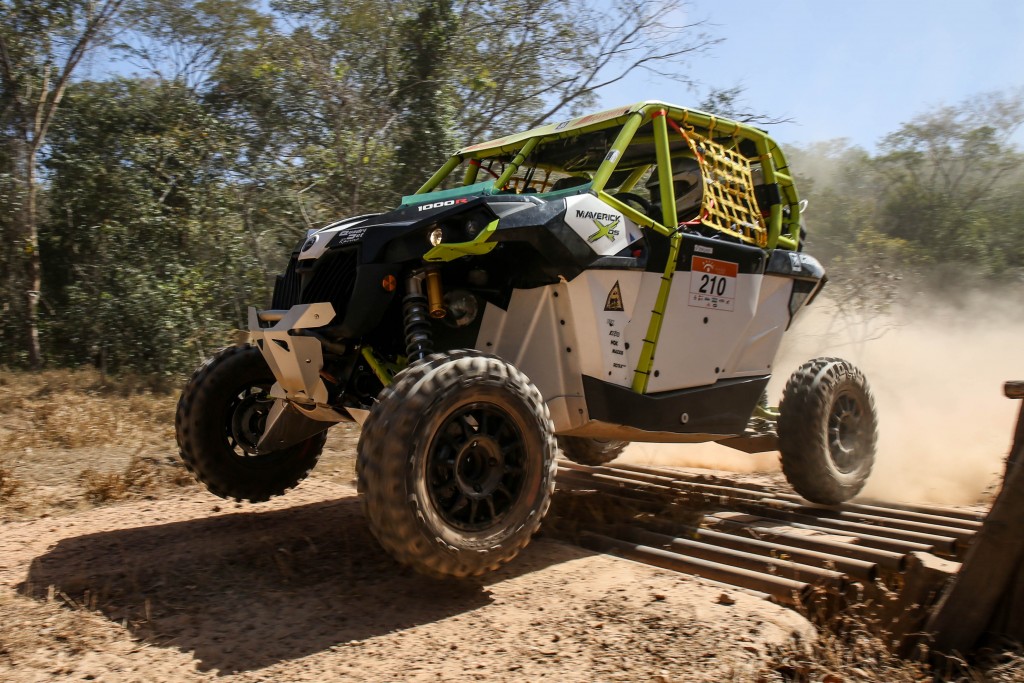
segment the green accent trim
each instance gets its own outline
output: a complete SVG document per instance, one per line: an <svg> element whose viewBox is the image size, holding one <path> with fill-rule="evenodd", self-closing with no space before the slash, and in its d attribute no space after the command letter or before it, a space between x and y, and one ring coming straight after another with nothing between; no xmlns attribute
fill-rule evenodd
<svg viewBox="0 0 1024 683"><path fill-rule="evenodd" d="M449 159L415 194L424 194L430 192L438 185L457 167L461 164L464 158L462 155L456 154Z"/></svg>
<svg viewBox="0 0 1024 683"><path fill-rule="evenodd" d="M620 159L622 158L634 135L644 119L643 113L632 113L626 121L608 152L595 173L592 182L592 187L600 192L604 187Z"/></svg>
<svg viewBox="0 0 1024 683"><path fill-rule="evenodd" d="M780 413L777 408L765 407L758 404L753 411L752 417L766 419L766 420L777 421L780 415Z"/></svg>
<svg viewBox="0 0 1024 683"><path fill-rule="evenodd" d="M437 201L463 197L472 197L487 194L492 185L491 181L485 181L470 186L458 187L446 190L440 190L422 194L407 195L403 197L400 206L404 207L414 205L424 204Z"/></svg>
<svg viewBox="0 0 1024 683"><path fill-rule="evenodd" d="M652 312L647 332L643 340L643 345L639 361L635 370L632 386L633 391L643 394L647 392L650 374L653 370L653 364L658 340L668 301L673 276L675 272L682 240L682 233L674 232L670 239L670 249L665 270L662 277L654 308Z"/></svg>
<svg viewBox="0 0 1024 683"><path fill-rule="evenodd" d="M486 242L495 231L499 223L497 219L490 223L470 242L442 244L432 248L423 256L424 260L430 262L447 262L465 256L482 255L488 253L497 246L498 242Z"/></svg>
<svg viewBox="0 0 1024 683"><path fill-rule="evenodd" d="M385 386L390 386L393 382L393 377L406 367L406 359L400 356L397 363L391 363L377 356L372 347L368 345L364 345L361 349L362 356L381 383Z"/></svg>
<svg viewBox="0 0 1024 683"><path fill-rule="evenodd" d="M506 185L514 174L541 140L539 137L530 138L505 169L501 175L494 183L495 189L499 191Z"/></svg>

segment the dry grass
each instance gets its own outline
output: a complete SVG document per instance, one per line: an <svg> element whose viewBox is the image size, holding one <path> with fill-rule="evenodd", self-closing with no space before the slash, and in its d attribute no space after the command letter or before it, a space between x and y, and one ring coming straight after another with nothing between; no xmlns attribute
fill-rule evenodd
<svg viewBox="0 0 1024 683"><path fill-rule="evenodd" d="M22 487L22 481L15 476L13 468L7 466L3 460L0 460L0 502L4 502L9 501L14 498Z"/></svg>
<svg viewBox="0 0 1024 683"><path fill-rule="evenodd" d="M985 652L970 664L962 660L952 659L930 663L901 658L889 651L887 640L876 625L855 611L842 614L820 627L817 639L810 644L795 638L782 646L770 649L763 669L757 678L758 683L781 681L797 683L879 683L920 683L936 681L947 681L961 683L1019 683L1024 680L1024 659L1018 646Z"/></svg>
<svg viewBox="0 0 1024 683"><path fill-rule="evenodd" d="M89 369L69 371L49 371L34 373L4 371L0 376L0 454L30 448L73 448L117 445L131 442L142 428L159 438L172 436L175 396L159 391L144 381L133 377L103 382L97 372Z"/></svg>
<svg viewBox="0 0 1024 683"><path fill-rule="evenodd" d="M86 469L80 473L79 478L85 498L95 504L153 495L161 488L190 485L196 482L181 464L174 460L166 459L162 461L154 458L140 456L135 454L122 472L99 472L93 469Z"/></svg>

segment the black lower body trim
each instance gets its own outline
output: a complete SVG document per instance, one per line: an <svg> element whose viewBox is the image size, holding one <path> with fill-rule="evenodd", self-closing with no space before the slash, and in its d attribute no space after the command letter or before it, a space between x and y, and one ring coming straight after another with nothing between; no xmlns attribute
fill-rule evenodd
<svg viewBox="0 0 1024 683"><path fill-rule="evenodd" d="M740 434L744 432L754 409L771 376L771 375L723 380L707 386L649 394L637 394L629 388L612 384L587 376L583 376L584 392L590 419L613 424L618 424L653 432L728 434Z"/></svg>

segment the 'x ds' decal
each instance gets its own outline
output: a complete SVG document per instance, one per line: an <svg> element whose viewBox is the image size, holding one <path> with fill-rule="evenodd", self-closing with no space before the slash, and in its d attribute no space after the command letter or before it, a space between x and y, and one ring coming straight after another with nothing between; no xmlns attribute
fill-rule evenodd
<svg viewBox="0 0 1024 683"><path fill-rule="evenodd" d="M617 217L612 221L606 224L596 219L592 219L599 229L588 237L588 243L592 243L597 241L603 237L606 237L613 242L619 236L620 232L618 228L621 218Z"/></svg>

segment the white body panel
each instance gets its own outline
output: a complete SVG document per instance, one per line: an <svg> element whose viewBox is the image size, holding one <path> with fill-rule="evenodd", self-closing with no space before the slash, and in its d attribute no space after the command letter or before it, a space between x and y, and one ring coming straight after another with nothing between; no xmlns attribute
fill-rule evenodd
<svg viewBox="0 0 1024 683"><path fill-rule="evenodd" d="M526 290L514 290L507 312L488 302L485 309L476 346L478 350L497 355L510 362L526 374L539 389L551 412L556 431L562 431L580 423L585 415L578 345L571 318L570 302L565 283Z"/></svg>
<svg viewBox="0 0 1024 683"><path fill-rule="evenodd" d="M660 281L660 274L631 270L593 270L586 271L569 283L513 292L507 312L489 303L485 310L476 348L500 356L516 365L538 386L551 411L556 433L577 430L589 423L582 387L582 374L622 386L631 386ZM715 310L689 305L691 278L700 276L680 271L675 276L657 349L648 391L652 393L714 384L719 379L768 375L789 319L788 304L793 281L785 277L740 274L736 279L734 310ZM699 441L711 438L703 435L648 434L647 441ZM623 311L607 310L611 291L617 286Z"/></svg>
<svg viewBox="0 0 1024 683"><path fill-rule="evenodd" d="M652 393L708 385L721 379L768 374L785 329L789 321L788 302L793 280L786 278L744 274L737 275L730 310L693 305L691 287L696 290L701 272L675 272L647 390ZM649 312L653 308L660 283L660 274L645 273L637 310ZM639 315L627 334L633 366L638 361L648 322Z"/></svg>

